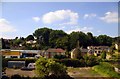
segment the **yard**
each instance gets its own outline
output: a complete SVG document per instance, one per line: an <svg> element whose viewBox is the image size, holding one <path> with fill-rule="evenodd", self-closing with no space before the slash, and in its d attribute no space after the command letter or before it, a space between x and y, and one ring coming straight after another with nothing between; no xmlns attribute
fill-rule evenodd
<svg viewBox="0 0 120 79"><path fill-rule="evenodd" d="M75 68L69 67L68 70L68 74L72 77L76 78L77 77L104 77L102 76L96 72L91 69L93 68L89 67L77 68Z"/></svg>
<svg viewBox="0 0 120 79"><path fill-rule="evenodd" d="M75 68L69 67L68 66L68 70L67 71L70 76L76 79L79 77L104 77L102 76L94 71L93 71L91 67ZM33 77L37 75L35 73L34 70L32 71L23 71L19 69L8 69L7 67L6 71L6 75L9 76L16 74L18 74L22 76L26 76Z"/></svg>

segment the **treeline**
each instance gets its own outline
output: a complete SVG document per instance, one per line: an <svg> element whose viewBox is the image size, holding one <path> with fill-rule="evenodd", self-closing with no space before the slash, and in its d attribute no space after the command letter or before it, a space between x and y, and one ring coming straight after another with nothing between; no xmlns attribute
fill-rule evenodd
<svg viewBox="0 0 120 79"><path fill-rule="evenodd" d="M80 31L81 32L73 32L69 34L66 33L62 30L55 30L47 28L40 28L36 30L35 31L32 35L28 35L26 38L22 37L18 38L17 36L15 39L8 40L10 41L3 40L3 48L19 49L41 49L56 48L61 48L66 50L69 51L76 47L77 43L78 40L80 42L80 46L86 48L88 46L100 46L98 45L105 46L110 46L114 48L114 43L119 42L120 42L120 37L113 37L115 38L106 35L92 36L94 35L90 32L89 32L86 34ZM33 45L34 44L30 45L32 44L25 44L27 43L25 42L30 40L34 40L37 42Z"/></svg>

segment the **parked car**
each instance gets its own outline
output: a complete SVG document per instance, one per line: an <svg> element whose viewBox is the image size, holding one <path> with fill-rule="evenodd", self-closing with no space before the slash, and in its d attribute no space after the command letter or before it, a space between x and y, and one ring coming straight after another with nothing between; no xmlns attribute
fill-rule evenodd
<svg viewBox="0 0 120 79"><path fill-rule="evenodd" d="M22 67L21 70L35 70L35 63L29 63L27 67Z"/></svg>

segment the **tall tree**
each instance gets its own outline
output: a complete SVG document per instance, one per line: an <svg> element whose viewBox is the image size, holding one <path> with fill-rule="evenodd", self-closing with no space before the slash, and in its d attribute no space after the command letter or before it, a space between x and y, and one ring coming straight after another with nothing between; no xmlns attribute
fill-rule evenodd
<svg viewBox="0 0 120 79"><path fill-rule="evenodd" d="M113 40L110 36L104 35L99 35L97 38L99 42L99 45L103 45L110 46L112 45L112 40Z"/></svg>
<svg viewBox="0 0 120 79"><path fill-rule="evenodd" d="M60 46L61 47L60 43L61 44L63 43L60 41L67 42L67 35L64 31L60 30L53 30L50 34L50 39L49 40L51 47L59 47Z"/></svg>
<svg viewBox="0 0 120 79"><path fill-rule="evenodd" d="M35 40L34 39L33 35L28 35L26 38L27 41L31 40Z"/></svg>
<svg viewBox="0 0 120 79"><path fill-rule="evenodd" d="M52 30L52 29L45 28L41 28L36 30L35 31L33 34L37 39L38 43L39 41L39 37L42 36L43 40L43 44L44 46L48 46L49 45L49 41L50 33Z"/></svg>

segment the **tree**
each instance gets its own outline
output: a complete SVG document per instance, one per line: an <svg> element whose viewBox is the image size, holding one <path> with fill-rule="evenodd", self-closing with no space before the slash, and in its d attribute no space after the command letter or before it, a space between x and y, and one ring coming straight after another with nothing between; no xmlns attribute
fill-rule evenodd
<svg viewBox="0 0 120 79"><path fill-rule="evenodd" d="M33 35L30 35L26 37L27 42L28 41L30 40L34 40L34 39Z"/></svg>
<svg viewBox="0 0 120 79"><path fill-rule="evenodd" d="M49 42L52 48L57 47L63 47L67 44L68 40L67 34L63 31L61 30L53 30L52 32L51 30Z"/></svg>
<svg viewBox="0 0 120 79"><path fill-rule="evenodd" d="M103 45L110 46L112 45L112 40L114 40L110 37L106 35L99 35L97 38L99 42L99 45Z"/></svg>
<svg viewBox="0 0 120 79"><path fill-rule="evenodd" d="M69 35L70 41L69 39L70 45L70 49L72 49L76 47L77 43L78 39L80 43L80 46L85 47L87 47L87 35L85 33L81 32L73 32Z"/></svg>
<svg viewBox="0 0 120 79"><path fill-rule="evenodd" d="M38 44L39 42L39 37L41 36L43 40L42 46L49 46L49 42L50 34L52 30L53 29L45 28L41 28L36 30L35 31L33 34L37 39Z"/></svg>
<svg viewBox="0 0 120 79"><path fill-rule="evenodd" d="M66 71L66 67L63 65L54 61L53 59L47 59L42 57L40 58L36 61L36 72L38 75L39 76L46 77L44 76L49 76L55 74L53 75L59 76L63 74L67 74Z"/></svg>
<svg viewBox="0 0 120 79"><path fill-rule="evenodd" d="M89 46L93 45L94 39L94 38L91 32L88 32L87 35L87 39L88 41L87 42Z"/></svg>

